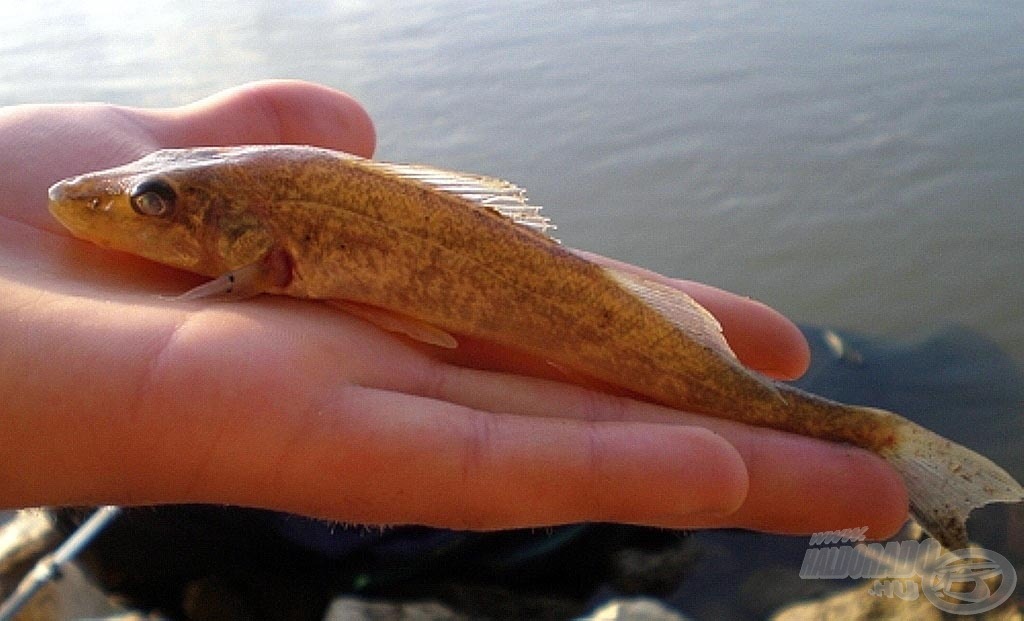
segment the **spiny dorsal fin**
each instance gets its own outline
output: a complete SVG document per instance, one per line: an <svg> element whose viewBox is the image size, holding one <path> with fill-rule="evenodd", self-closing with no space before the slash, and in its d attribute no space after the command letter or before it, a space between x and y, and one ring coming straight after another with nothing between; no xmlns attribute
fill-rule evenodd
<svg viewBox="0 0 1024 621"><path fill-rule="evenodd" d="M438 190L453 194L493 210L519 224L545 234L556 228L549 219L540 214L541 206L528 204L528 200L525 190L507 181L490 177L435 168L425 165L381 162L368 160L367 164L381 170L429 185Z"/></svg>

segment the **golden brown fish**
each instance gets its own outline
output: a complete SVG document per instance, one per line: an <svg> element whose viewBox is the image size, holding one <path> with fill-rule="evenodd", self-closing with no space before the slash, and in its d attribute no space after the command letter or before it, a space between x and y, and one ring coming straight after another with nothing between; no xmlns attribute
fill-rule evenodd
<svg viewBox="0 0 1024 621"><path fill-rule="evenodd" d="M64 180L50 188L51 212L79 238L214 278L182 297L240 297L268 293L331 301L384 327L441 346L456 347L453 332L513 347L672 407L866 448L883 457L900 472L908 489L913 517L944 545L955 550L967 545L966 520L972 509L991 503L1024 500L1024 490L1010 475L989 460L890 412L832 402L751 372L736 360L712 315L683 292L636 275L603 267L559 245L543 233L551 225L514 185L499 180L413 165L383 163L322 149L295 145L161 150L128 165Z"/></svg>

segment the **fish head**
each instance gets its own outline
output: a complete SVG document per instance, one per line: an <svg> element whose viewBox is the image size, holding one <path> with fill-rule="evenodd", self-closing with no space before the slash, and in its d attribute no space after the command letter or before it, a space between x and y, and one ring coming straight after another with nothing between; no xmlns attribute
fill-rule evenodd
<svg viewBox="0 0 1024 621"><path fill-rule="evenodd" d="M212 148L157 151L127 165L73 177L54 184L49 190L49 209L56 219L78 237L105 247L138 255L164 264L214 277L258 260L272 247L272 239L259 214L259 197L253 195L254 185L238 178L238 167L233 165L227 149Z"/></svg>

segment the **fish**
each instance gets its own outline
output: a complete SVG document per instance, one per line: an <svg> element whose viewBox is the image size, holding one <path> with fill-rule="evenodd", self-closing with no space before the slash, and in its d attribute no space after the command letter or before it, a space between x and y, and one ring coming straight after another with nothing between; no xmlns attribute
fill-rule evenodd
<svg viewBox="0 0 1024 621"><path fill-rule="evenodd" d="M603 265L551 237L552 224L517 185L500 179L417 164L389 163L302 144L161 149L122 166L77 176L55 183L48 192L50 213L78 238L211 278L180 297L185 300L243 299L265 293L327 302L383 328L441 348L458 347L458 338L475 338L524 352L580 375L669 407L864 448L886 460L902 477L908 491L911 517L944 546L954 551L968 546L966 521L972 510L988 504L1024 501L1024 489L1011 475L987 458L886 410L835 402L762 375L740 364L713 315L687 294L647 275Z"/></svg>

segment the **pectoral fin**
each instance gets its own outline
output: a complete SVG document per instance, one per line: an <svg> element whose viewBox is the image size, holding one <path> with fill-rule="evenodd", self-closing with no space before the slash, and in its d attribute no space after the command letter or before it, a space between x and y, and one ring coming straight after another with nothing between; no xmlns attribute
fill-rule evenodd
<svg viewBox="0 0 1024 621"><path fill-rule="evenodd" d="M292 261L290 255L284 250L276 249L268 252L258 261L227 272L212 280L196 287L175 298L180 301L187 301L204 299L226 301L241 300L266 292L285 287L292 281Z"/></svg>
<svg viewBox="0 0 1024 621"><path fill-rule="evenodd" d="M398 333L427 344L448 349L455 349L458 344L455 338L447 332L435 326L408 316L383 309L345 300L330 300L329 304L387 331Z"/></svg>
<svg viewBox="0 0 1024 621"><path fill-rule="evenodd" d="M262 292L260 278L262 270L258 262L226 273L212 280L202 284L174 298L179 301L188 301L204 299L217 300L240 300L255 296Z"/></svg>

